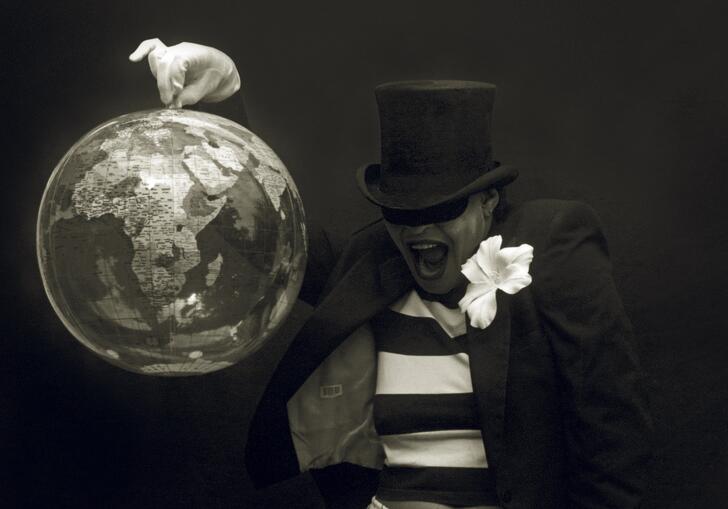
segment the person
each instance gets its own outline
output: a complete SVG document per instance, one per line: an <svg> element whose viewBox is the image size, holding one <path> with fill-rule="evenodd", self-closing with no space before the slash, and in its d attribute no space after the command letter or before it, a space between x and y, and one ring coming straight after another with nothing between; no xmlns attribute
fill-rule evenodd
<svg viewBox="0 0 728 509"><path fill-rule="evenodd" d="M650 457L651 423L631 331L612 276L606 241L592 208L577 202L541 199L513 206L505 198L505 187L517 177L517 171L494 160L489 127L496 87L487 83L456 81L409 81L380 85L375 91L380 116L381 162L357 170L357 183L364 196L382 210L382 218L354 233L316 296L317 305L284 354L263 393L249 431L245 461L252 480L261 491L255 507L418 508L630 508L640 506ZM130 58L137 62L147 57L164 103L175 107L225 99L236 92L241 83L232 59L218 50L186 42L170 47L155 39L142 42Z"/></svg>

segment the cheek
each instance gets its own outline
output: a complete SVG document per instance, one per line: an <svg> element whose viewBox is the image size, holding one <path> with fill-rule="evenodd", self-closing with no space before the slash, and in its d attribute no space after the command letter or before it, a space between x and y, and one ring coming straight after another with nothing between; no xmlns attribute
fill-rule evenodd
<svg viewBox="0 0 728 509"><path fill-rule="evenodd" d="M448 225L444 230L446 234L450 237L455 253L455 261L460 264L464 263L476 250L485 233L484 225L482 221L477 221L474 217L472 220L459 222L455 224Z"/></svg>

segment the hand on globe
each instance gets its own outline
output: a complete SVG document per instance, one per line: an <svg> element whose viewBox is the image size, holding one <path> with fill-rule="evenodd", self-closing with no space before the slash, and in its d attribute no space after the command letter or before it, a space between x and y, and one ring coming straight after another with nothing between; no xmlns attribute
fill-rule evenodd
<svg viewBox="0 0 728 509"><path fill-rule="evenodd" d="M156 77L161 101L167 106L179 108L202 101L211 102L219 102L229 97L240 88L240 78L234 62L224 53L214 48L194 43L184 42L169 47L157 38L144 40L128 58L134 62L140 62L146 55L152 74Z"/></svg>

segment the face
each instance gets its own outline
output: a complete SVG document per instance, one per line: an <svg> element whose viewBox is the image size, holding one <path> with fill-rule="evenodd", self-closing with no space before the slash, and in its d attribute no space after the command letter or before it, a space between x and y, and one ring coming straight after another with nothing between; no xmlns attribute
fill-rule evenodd
<svg viewBox="0 0 728 509"><path fill-rule="evenodd" d="M469 196L467 207L460 216L448 221L416 226L399 225L384 220L387 230L403 256L417 284L427 292L435 294L446 294L461 284L464 280L460 270L463 263L474 254L479 244L490 230L492 222L492 212L498 201L498 193L494 189Z"/></svg>

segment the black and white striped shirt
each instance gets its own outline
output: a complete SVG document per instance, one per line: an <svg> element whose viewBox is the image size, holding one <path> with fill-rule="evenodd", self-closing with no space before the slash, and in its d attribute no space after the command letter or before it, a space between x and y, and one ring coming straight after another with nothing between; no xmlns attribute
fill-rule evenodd
<svg viewBox="0 0 728 509"><path fill-rule="evenodd" d="M465 316L458 310L452 310L436 302L425 301L413 290L376 317L372 322L378 358L376 393L374 400L374 421L386 455L377 496L382 499L438 502L451 505L497 504L493 479L490 474L478 419L471 380L468 356L465 347Z"/></svg>

